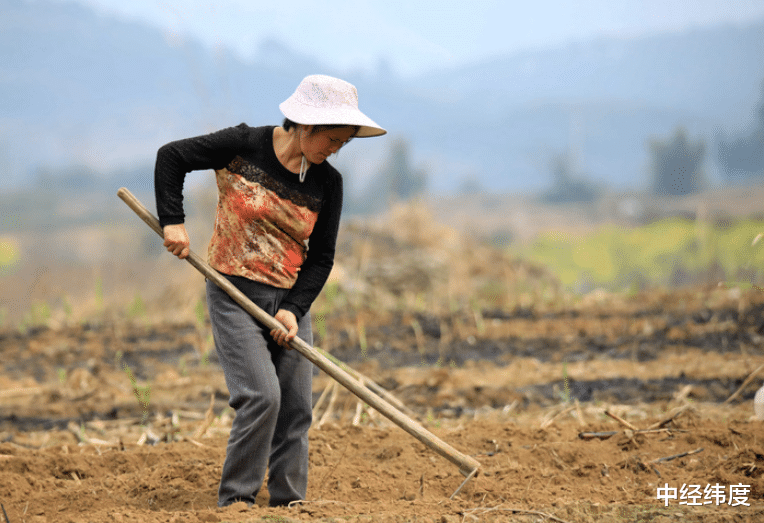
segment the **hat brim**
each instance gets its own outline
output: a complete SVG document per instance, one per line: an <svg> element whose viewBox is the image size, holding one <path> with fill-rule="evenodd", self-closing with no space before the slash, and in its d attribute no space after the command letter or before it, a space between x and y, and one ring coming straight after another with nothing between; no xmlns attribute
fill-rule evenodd
<svg viewBox="0 0 764 523"><path fill-rule="evenodd" d="M323 108L318 108L303 104L291 97L280 104L279 108L284 116L293 122L304 125L339 125L358 126L359 130L355 137L371 137L384 135L387 131L359 110L349 106L334 108L329 111Z"/></svg>

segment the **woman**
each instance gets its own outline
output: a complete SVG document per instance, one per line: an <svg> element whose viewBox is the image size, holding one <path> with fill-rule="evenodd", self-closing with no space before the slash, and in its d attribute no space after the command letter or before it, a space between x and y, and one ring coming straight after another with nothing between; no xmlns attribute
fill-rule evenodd
<svg viewBox="0 0 764 523"><path fill-rule="evenodd" d="M219 488L219 507L240 501L253 505L268 467L268 488L272 507L306 498L308 466L308 432L312 419L312 363L287 347L296 335L313 344L309 309L326 281L332 268L342 203L342 176L325 160L354 137L380 136L386 132L358 109L356 88L347 82L324 75L306 76L292 95L279 106L285 117L282 126L250 127L244 124L211 134L169 143L158 150L155 172L156 204L167 250L182 259L189 255L189 238L185 228L182 198L184 176L192 170L215 169L219 194L216 221L208 252L208 262L285 328L268 331L212 282L207 282L207 302L215 343L230 395L229 405L236 411Z"/></svg>

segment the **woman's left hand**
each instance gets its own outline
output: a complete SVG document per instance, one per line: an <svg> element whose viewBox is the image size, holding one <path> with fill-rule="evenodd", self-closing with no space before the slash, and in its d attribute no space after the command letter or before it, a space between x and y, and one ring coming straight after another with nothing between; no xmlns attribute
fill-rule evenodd
<svg viewBox="0 0 764 523"><path fill-rule="evenodd" d="M270 333L274 340L281 346L291 350L289 344L296 336L298 329L296 316L292 312L282 309L280 309L274 317L287 329L273 329Z"/></svg>

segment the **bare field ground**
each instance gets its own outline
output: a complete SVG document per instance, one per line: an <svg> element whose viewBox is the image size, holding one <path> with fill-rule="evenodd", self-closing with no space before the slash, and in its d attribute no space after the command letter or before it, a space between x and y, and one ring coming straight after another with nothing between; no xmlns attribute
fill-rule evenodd
<svg viewBox="0 0 764 523"><path fill-rule="evenodd" d="M255 507L216 508L216 491L232 416L225 384L209 339L209 324L199 312L202 278L168 255L131 258L144 238L121 222L101 237L115 262L99 264L97 270L50 262L47 270L27 271L3 282L3 301L34 289L29 305L47 295L47 312L0 332L0 500L10 523L335 521L432 522L505 521L594 522L651 521L755 522L764 520L764 422L753 418L752 397L764 377L764 294L718 287L657 290L625 296L597 292L581 297L567 295L542 268L530 266L429 219L420 209L407 209L376 225L350 224L343 233L336 271L314 310L316 344L393 393L429 431L482 464L478 475L450 500L464 479L458 468L316 372L314 424L311 430L311 474L307 500L290 508L268 509L265 491Z"/></svg>

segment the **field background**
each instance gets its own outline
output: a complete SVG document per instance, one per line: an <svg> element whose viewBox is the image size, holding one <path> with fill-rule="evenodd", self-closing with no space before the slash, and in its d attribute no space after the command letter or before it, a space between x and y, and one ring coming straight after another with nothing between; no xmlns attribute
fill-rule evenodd
<svg viewBox="0 0 764 523"><path fill-rule="evenodd" d="M593 207L543 206L521 197L485 195L401 204L378 216L344 220L335 270L313 309L315 344L392 393L421 425L481 463L481 473L449 500L464 478L452 465L317 372L309 499L292 509L267 509L265 491L256 507L215 508L216 489L232 414L211 339L200 274L163 251L159 239L115 195L89 225L57 223L18 227L2 237L0 420L0 499L11 522L182 521L555 521L756 521L764 515L762 422L753 418L752 396L764 378L764 326L760 243L753 243L764 224L758 214L763 188L752 186L665 200L622 194ZM748 506L726 503L692 507L656 499L658 486L749 485ZM202 185L188 194L189 223L194 249L202 255L210 232L214 193ZM76 214L77 205L64 201L58 204ZM151 198L136 191L150 208Z"/></svg>

